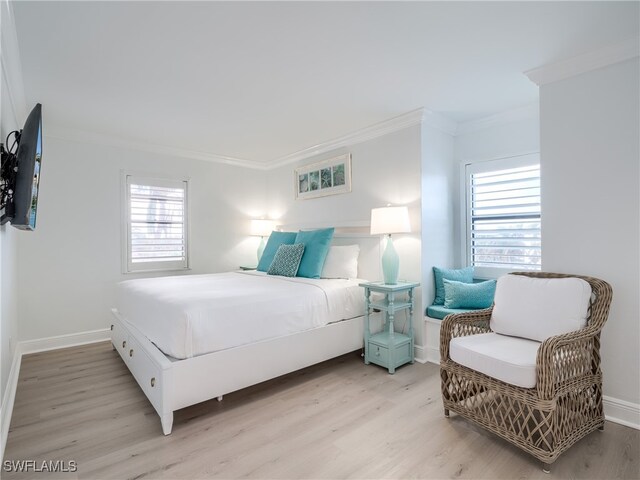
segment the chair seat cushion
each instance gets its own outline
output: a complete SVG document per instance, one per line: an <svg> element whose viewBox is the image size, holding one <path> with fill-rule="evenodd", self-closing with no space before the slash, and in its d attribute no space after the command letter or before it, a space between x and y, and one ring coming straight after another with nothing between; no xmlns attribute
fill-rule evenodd
<svg viewBox="0 0 640 480"><path fill-rule="evenodd" d="M533 388L536 384L536 360L538 348L541 344L535 341L492 333L480 334L453 338L450 343L450 358L457 363L509 384L526 388Z"/></svg>
<svg viewBox="0 0 640 480"><path fill-rule="evenodd" d="M498 278L490 326L492 331L505 335L521 337L542 342L549 337L581 329L586 326L589 306L592 290L588 282L579 278L533 278L525 276L509 274Z"/></svg>

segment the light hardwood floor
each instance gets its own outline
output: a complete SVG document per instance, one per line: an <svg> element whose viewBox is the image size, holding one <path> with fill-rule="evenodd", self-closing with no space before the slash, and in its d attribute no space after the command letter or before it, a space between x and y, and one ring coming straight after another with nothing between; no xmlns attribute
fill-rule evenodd
<svg viewBox="0 0 640 480"><path fill-rule="evenodd" d="M554 464L551 476L543 474L539 463L523 452L455 415L448 419L443 418L437 365L404 365L393 376L375 365L365 366L356 352L226 396L222 402L209 401L176 412L172 435L163 437L159 418L110 343L98 344L24 356L4 460L76 460L79 471L55 478L137 479L166 478L176 479L199 478L456 478L519 479L550 478L639 479L640 431L607 422L604 433L595 432L575 445ZM17 474L2 472L2 478L46 478L45 474Z"/></svg>

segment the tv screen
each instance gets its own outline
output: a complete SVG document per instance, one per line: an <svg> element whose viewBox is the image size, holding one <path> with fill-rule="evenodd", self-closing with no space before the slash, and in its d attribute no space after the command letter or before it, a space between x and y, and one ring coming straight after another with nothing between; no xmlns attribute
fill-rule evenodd
<svg viewBox="0 0 640 480"><path fill-rule="evenodd" d="M35 230L36 222L42 154L42 131L41 104L38 103L33 109L26 120L21 136L16 156L18 169L16 176L16 185L14 195L15 215L11 222L16 228L27 230Z"/></svg>

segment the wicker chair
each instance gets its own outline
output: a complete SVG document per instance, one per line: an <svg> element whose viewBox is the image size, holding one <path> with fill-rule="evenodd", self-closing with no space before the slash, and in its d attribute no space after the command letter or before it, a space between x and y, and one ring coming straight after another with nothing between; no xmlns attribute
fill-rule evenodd
<svg viewBox="0 0 640 480"><path fill-rule="evenodd" d="M578 277L588 282L593 290L585 327L576 331L548 338L538 347L535 370L535 387L523 388L506 383L454 362L450 357L450 342L453 338L491 332L490 323L493 308L448 316L442 321L440 342L441 364L441 381L445 418L451 410L496 434L542 461L544 473L549 473L551 464L574 443L596 429L604 430L604 417L602 401L602 374L600 366L600 333L607 319L613 291L608 283L593 277L537 272L517 272L513 274L539 278L557 278Z"/></svg>

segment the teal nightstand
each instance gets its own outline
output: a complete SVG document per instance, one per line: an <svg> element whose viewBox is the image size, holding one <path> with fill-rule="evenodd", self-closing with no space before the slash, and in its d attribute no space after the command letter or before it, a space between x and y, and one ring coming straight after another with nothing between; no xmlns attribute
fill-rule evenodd
<svg viewBox="0 0 640 480"><path fill-rule="evenodd" d="M365 350L365 364L373 363L387 368L390 374L394 374L396 368L406 363L414 363L413 308L414 310L413 290L421 284L401 282L391 285L380 282L366 282L358 285L365 288L365 336L364 340ZM381 332L371 335L369 323L370 312L375 309L385 312L385 325ZM408 334L399 333L394 331L394 320L396 312L408 310ZM371 301L371 292L376 292L384 294L384 298L378 301Z"/></svg>

